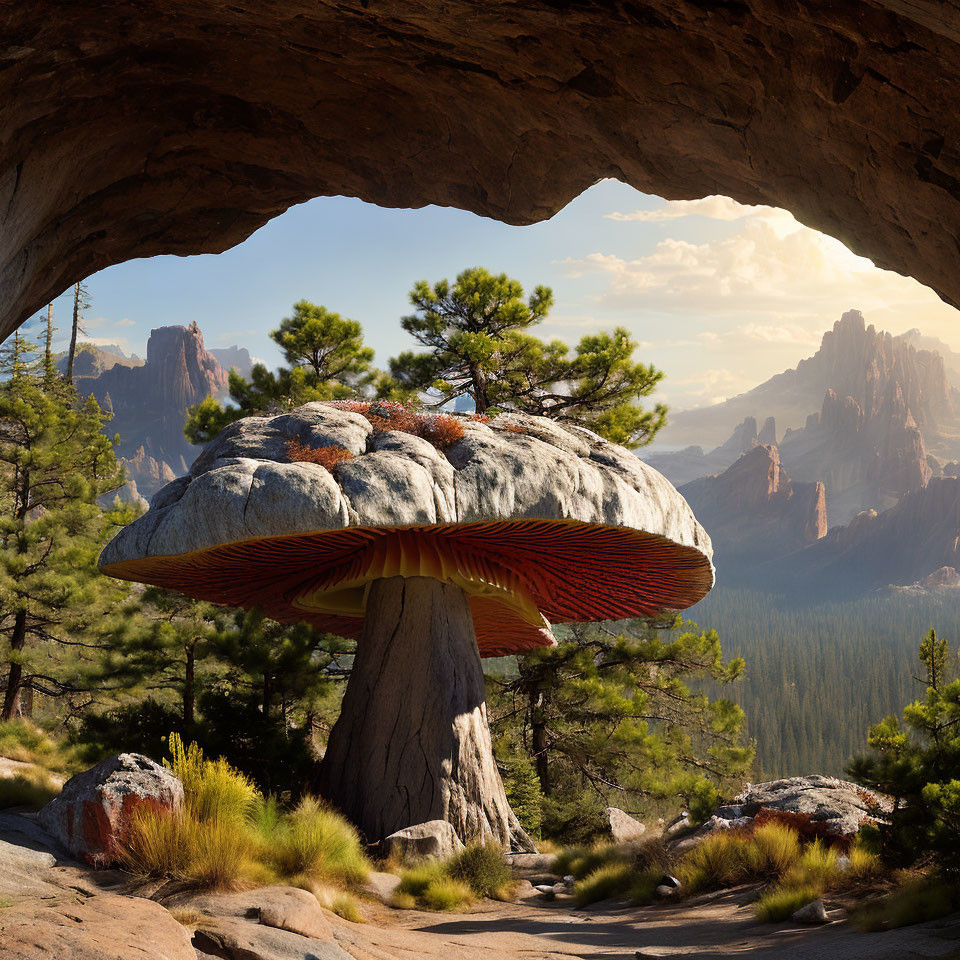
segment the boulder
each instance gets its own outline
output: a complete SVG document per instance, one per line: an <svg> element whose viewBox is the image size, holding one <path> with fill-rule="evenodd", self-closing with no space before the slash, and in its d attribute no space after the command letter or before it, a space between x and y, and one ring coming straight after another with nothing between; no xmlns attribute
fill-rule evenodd
<svg viewBox="0 0 960 960"><path fill-rule="evenodd" d="M117 846L136 811L144 809L175 811L183 804L183 787L179 780L161 766L143 755L122 753L109 757L90 769L67 780L60 795L43 807L38 814L39 821L61 846L75 856L95 866L106 866L115 860Z"/></svg>
<svg viewBox="0 0 960 960"><path fill-rule="evenodd" d="M646 826L622 810L614 807L608 807L605 812L608 820L610 833L614 843L630 843L639 840L646 831Z"/></svg>
<svg viewBox="0 0 960 960"><path fill-rule="evenodd" d="M809 815L813 822L822 822L829 832L842 836L851 836L857 833L862 820L882 818L890 809L889 801L853 783L825 776L813 775L783 779L750 785L736 800L744 817L754 817L762 808Z"/></svg>
<svg viewBox="0 0 960 960"><path fill-rule="evenodd" d="M198 927L193 937L193 945L199 952L231 960L316 960L353 960L350 954L332 940L327 942L304 936L290 931L231 917L217 917L207 926Z"/></svg>
<svg viewBox="0 0 960 960"><path fill-rule="evenodd" d="M808 924L823 924L829 922L829 918L824 904L822 900L817 899L794 912L791 919L796 922Z"/></svg>
<svg viewBox="0 0 960 960"><path fill-rule="evenodd" d="M445 859L463 850L464 845L449 822L442 820L433 820L399 830L385 838L379 845L380 856L384 859L405 862L433 858Z"/></svg>
<svg viewBox="0 0 960 960"><path fill-rule="evenodd" d="M74 898L68 902L53 897L5 908L0 933L0 955L6 960L197 960L188 931L159 904L146 899L105 894L79 900L74 892Z"/></svg>
<svg viewBox="0 0 960 960"><path fill-rule="evenodd" d="M400 882L400 877L394 874L386 872L372 871L363 886L363 891L372 898L382 903L389 903Z"/></svg>

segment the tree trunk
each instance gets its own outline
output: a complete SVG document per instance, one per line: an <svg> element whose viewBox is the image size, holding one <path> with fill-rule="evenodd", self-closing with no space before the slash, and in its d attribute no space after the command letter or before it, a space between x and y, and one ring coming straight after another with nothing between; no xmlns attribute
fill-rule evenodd
<svg viewBox="0 0 960 960"><path fill-rule="evenodd" d="M536 765L536 769L541 791L544 796L551 796L551 786L549 774L549 761L547 747L547 729L541 713L541 701L542 695L534 689L530 694L532 747Z"/></svg>
<svg viewBox="0 0 960 960"><path fill-rule="evenodd" d="M319 774L320 793L357 825L371 843L409 826L436 819L448 820L463 841L489 837L509 849L535 850L510 809L494 759L486 715L484 680L468 600L461 588L429 578L391 578L374 581L370 586L363 631L337 723L331 733Z"/></svg>
<svg viewBox="0 0 960 960"><path fill-rule="evenodd" d="M10 641L11 660L4 700L0 719L7 721L15 718L21 715L22 672L22 665L15 660L15 656L24 648L26 636L26 610L21 610L16 614L13 630Z"/></svg>
<svg viewBox="0 0 960 960"><path fill-rule="evenodd" d="M67 382L72 384L79 324L81 303L81 284L77 283L74 289L74 300L71 335L69 346L65 378Z"/></svg>

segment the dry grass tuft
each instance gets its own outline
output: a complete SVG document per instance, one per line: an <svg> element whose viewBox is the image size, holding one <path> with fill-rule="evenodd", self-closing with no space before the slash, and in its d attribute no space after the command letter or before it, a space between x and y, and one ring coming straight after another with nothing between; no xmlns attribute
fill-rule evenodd
<svg viewBox="0 0 960 960"><path fill-rule="evenodd" d="M333 445L316 448L305 446L298 440L290 440L286 445L287 458L291 462L300 462L316 464L333 473L336 466L342 462L353 458L353 454L348 450L342 447Z"/></svg>

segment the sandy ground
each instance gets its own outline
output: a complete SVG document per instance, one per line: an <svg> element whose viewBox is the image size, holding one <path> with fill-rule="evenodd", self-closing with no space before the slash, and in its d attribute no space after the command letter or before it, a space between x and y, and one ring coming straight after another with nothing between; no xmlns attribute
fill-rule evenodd
<svg viewBox="0 0 960 960"><path fill-rule="evenodd" d="M376 902L363 903L368 922L356 925L329 914L339 948L357 960L414 960L421 957L443 960L555 960L562 958L604 958L610 960L682 957L811 960L911 960L931 957L960 959L960 915L927 924L876 934L862 934L844 920L815 928L755 923L751 905L756 890L741 888L676 904L671 903L641 909L608 903L578 910L568 897L549 903L538 897L518 903L483 902L466 914L443 914L395 910ZM6 909L30 908L31 903L71 904L104 892L127 896L133 887L127 877L117 871L93 872L58 855L51 856L48 839L29 819L0 813L0 899L12 902ZM319 941L303 941L318 946L284 956L284 960L307 960L325 955Z"/></svg>
<svg viewBox="0 0 960 960"><path fill-rule="evenodd" d="M528 901L522 904L499 904L488 902L467 915L442 915L380 908L371 910L370 924L352 928L356 945L380 951L370 956L398 958L435 957L447 960L558 960L562 958L604 958L608 960L675 957L708 958L742 957L760 960L788 957L792 960L910 960L922 957L960 958L960 915L937 923L876 934L863 934L842 920L816 929L789 924L760 925L753 919L750 890L730 891L684 903L640 909L606 904L583 911L560 902Z"/></svg>

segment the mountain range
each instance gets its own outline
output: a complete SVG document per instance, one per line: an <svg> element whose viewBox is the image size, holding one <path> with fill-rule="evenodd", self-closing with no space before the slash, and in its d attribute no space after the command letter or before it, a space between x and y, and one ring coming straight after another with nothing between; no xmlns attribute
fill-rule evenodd
<svg viewBox="0 0 960 960"><path fill-rule="evenodd" d="M816 354L740 396L713 407L678 413L665 437L674 443L678 436L698 437L703 443L668 452L648 451L641 456L677 484L714 540L719 582L811 598L854 596L896 584L922 590L928 581L942 591L953 584L948 572L928 580L943 567L953 569L957 561L960 454L960 357L939 341L912 330L897 338L867 325L860 311L847 311L825 335ZM777 440L781 418L790 424Z"/></svg>

